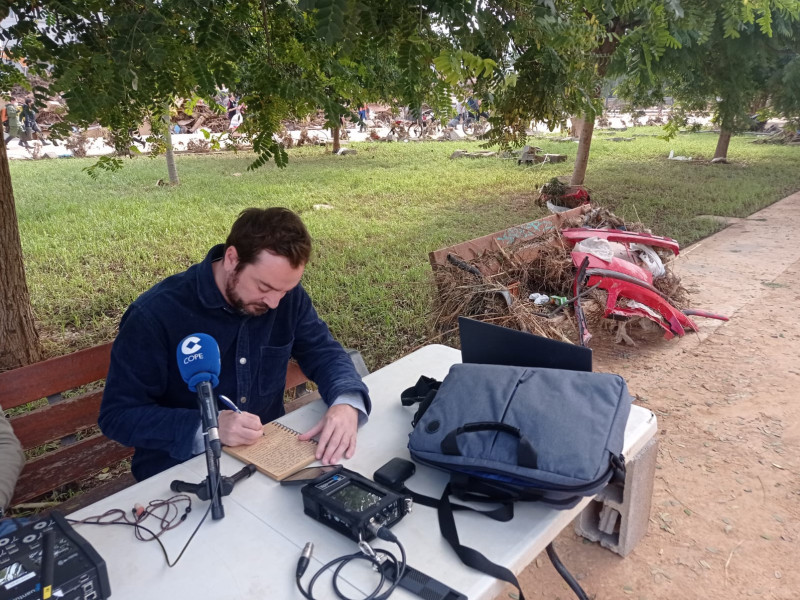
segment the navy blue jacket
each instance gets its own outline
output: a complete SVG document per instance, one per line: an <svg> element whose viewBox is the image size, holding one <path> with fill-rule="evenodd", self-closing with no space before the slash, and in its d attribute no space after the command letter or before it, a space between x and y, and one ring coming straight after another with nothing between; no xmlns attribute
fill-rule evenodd
<svg viewBox="0 0 800 600"><path fill-rule="evenodd" d="M294 357L305 374L318 385L322 397L329 405L343 393L361 393L368 414L370 410L368 391L341 345L333 339L326 324L319 318L305 290L299 285L284 296L277 307L258 317L243 315L228 304L214 281L211 263L222 258L224 246L218 245L210 250L204 261L164 280L140 296L123 315L114 345L99 417L99 425L105 435L127 446L136 447L131 470L138 481L191 458L194 441L201 421L195 393L190 391L180 375L176 355L179 342L192 333L206 333L217 340L221 357L221 371L216 393L228 396L244 411L256 414L266 423L284 414L283 400L287 365L290 357Z"/></svg>

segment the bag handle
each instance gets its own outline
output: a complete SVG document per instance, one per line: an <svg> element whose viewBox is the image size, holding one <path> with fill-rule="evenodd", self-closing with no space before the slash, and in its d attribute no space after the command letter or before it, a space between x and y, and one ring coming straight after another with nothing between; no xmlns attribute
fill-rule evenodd
<svg viewBox="0 0 800 600"><path fill-rule="evenodd" d="M415 385L405 390L401 393L401 402L403 406L411 406L414 404L419 404L418 409L413 418L411 427L415 427L426 411L434 399L437 392L442 382L424 375L420 377Z"/></svg>
<svg viewBox="0 0 800 600"><path fill-rule="evenodd" d="M484 431L496 431L510 434L518 438L517 465L526 468L537 469L537 454L528 438L522 434L519 429L509 424L498 422L472 422L459 427L453 430L445 436L440 445L442 453L448 455L461 456L457 441L458 436L464 433L470 433Z"/></svg>

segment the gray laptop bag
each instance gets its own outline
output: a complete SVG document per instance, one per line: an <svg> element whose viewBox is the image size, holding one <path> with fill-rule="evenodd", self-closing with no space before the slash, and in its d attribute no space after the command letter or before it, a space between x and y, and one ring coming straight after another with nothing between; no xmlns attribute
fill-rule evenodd
<svg viewBox="0 0 800 600"><path fill-rule="evenodd" d="M506 567L492 562L479 552L459 543L453 510L477 510L468 505L450 502L451 495L465 501L498 503L499 507L479 512L495 520L506 521L512 519L514 502L522 500L538 501L563 509L575 507L583 497L595 495L614 478L624 479L623 438L632 400L624 380L618 375L566 370L478 364L455 364L441 383L424 377L402 394L403 405L421 404L412 422L414 428L409 437L408 448L414 461L449 471L450 479L439 500L422 496L404 488L418 504L437 507L440 531L464 564L509 582L518 587L520 600L525 600L515 575ZM559 572L580 599L588 597L559 560L551 543L546 551Z"/></svg>
<svg viewBox="0 0 800 600"><path fill-rule="evenodd" d="M624 380L619 375L565 370L477 364L456 364L451 369L423 414L418 417L407 446L415 461L453 472L465 474L519 494L520 499L532 499L569 509L579 502L581 497L595 495L617 474L624 476L623 438L632 400Z"/></svg>

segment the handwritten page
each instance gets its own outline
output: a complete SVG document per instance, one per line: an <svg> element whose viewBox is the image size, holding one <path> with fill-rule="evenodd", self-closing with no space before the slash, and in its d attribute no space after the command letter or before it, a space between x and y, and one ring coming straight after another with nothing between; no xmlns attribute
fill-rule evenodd
<svg viewBox="0 0 800 600"><path fill-rule="evenodd" d="M261 472L274 479L279 481L314 461L317 441L298 441L298 432L282 424L273 421L263 426L264 435L255 444L230 447L224 447L224 451L244 462L252 464Z"/></svg>

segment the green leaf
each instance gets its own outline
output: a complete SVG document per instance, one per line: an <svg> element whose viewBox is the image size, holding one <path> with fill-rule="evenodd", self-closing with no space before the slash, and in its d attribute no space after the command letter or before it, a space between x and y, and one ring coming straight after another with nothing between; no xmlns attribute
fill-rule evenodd
<svg viewBox="0 0 800 600"><path fill-rule="evenodd" d="M347 5L347 0L317 0L315 17L317 22L317 32L329 45L342 39Z"/></svg>

